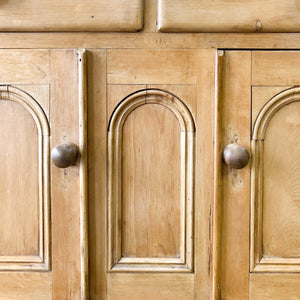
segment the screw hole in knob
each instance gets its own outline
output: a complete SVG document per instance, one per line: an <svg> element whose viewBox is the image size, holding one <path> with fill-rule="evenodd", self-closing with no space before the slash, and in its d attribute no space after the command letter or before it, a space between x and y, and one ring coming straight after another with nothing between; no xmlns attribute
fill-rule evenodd
<svg viewBox="0 0 300 300"><path fill-rule="evenodd" d="M241 169L245 167L248 163L250 158L250 156L246 148L234 143L233 143L226 146L223 151L223 161L230 167L236 169Z"/></svg>
<svg viewBox="0 0 300 300"><path fill-rule="evenodd" d="M53 164L59 168L66 168L70 166L76 162L78 158L79 154L79 150L78 146L74 144L69 142L70 143L66 143L58 145L53 148L51 152L51 157Z"/></svg>

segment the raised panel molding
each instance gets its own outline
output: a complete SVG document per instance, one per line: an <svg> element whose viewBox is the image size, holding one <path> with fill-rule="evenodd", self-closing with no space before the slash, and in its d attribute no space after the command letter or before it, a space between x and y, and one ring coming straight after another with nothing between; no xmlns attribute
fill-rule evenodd
<svg viewBox="0 0 300 300"><path fill-rule="evenodd" d="M38 160L39 175L38 182L38 189L39 193L38 200L39 209L38 246L38 253L36 256L32 255L28 255L18 256L14 255L0 256L0 271L19 271L42 270L46 271L50 269L50 213L49 180L49 125L44 112L36 100L32 98L29 94L19 88L8 85L0 85L0 101L12 101L17 103L30 113L36 125L38 133L38 151L39 155ZM26 156L24 160L28 159Z"/></svg>
<svg viewBox="0 0 300 300"><path fill-rule="evenodd" d="M113 272L181 272L191 272L193 269L193 210L194 170L194 143L195 127L192 115L184 103L174 95L159 89L146 89L135 92L121 101L112 114L108 128L108 271ZM123 127L127 120L128 116L142 106L146 107L149 105L159 105L163 109L167 108L171 115L174 115L178 123L179 135L180 138L178 147L180 155L180 161L178 161L178 166L180 181L180 190L178 202L180 206L178 210L180 215L179 251L178 255L165 257L159 257L155 256L141 257L134 255L127 256L122 253L122 209L122 167Z"/></svg>
<svg viewBox="0 0 300 300"><path fill-rule="evenodd" d="M259 113L254 124L253 133L251 144L252 158L251 181L251 233L250 237L251 241L250 248L250 272L300 272L300 257L273 257L264 254L263 239L264 239L263 226L264 186L264 153L266 133L271 120L283 107L295 102L300 101L300 87L295 87L286 90L278 94L266 103Z"/></svg>

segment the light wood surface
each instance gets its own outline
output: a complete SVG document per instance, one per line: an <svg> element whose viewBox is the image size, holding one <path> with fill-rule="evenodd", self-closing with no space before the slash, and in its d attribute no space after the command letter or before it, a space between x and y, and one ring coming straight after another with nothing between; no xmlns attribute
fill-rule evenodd
<svg viewBox="0 0 300 300"><path fill-rule="evenodd" d="M79 226L76 234L77 221L75 216L79 214L79 207L75 204L80 200L78 181L78 166L73 167L73 178L69 180L68 170L58 170L53 168L50 178L50 150L49 139L51 131L53 144L64 139L68 130L73 136L75 142L78 137L78 95L76 91L78 80L77 54L73 51L60 50L52 52L48 50L3 50L2 54L6 56L6 61L2 55L0 76L10 85L2 84L0 88L1 105L2 139L6 141L2 145L2 167L1 205L5 205L0 211L6 213L1 216L2 227L5 231L1 232L0 283L0 299L76 299L76 291L80 296L80 279L77 283L74 278L80 278L80 268L75 267L80 264ZM74 72L69 72L71 65ZM72 96L76 101L72 103Z"/></svg>
<svg viewBox="0 0 300 300"><path fill-rule="evenodd" d="M7 142L1 144L1 161L6 162L1 169L1 198L0 217L1 221L0 232L1 237L0 248L0 256L16 256L27 255L36 256L39 252L39 202L38 167L39 163L38 142L38 134L36 125L33 119L27 111L20 105L16 103L8 101L0 101L1 111L1 140ZM26 216L31 215L30 221ZM22 135L20 137L20 131L22 131ZM24 157L28 158L24 161Z"/></svg>
<svg viewBox="0 0 300 300"><path fill-rule="evenodd" d="M300 102L298 101L290 104L284 107L274 115L269 124L266 134L264 144L264 182L263 203L264 207L262 220L263 224L263 242L264 256L269 257L300 257L300 238L299 234L300 228L300 213L298 209L299 190L298 187L300 183L299 138Z"/></svg>
<svg viewBox="0 0 300 300"><path fill-rule="evenodd" d="M185 251L182 247L182 222L184 207L177 199L182 196L182 180L179 176L179 185L174 183L171 191L168 187L180 174L176 168L183 170L174 155L178 152L179 157L182 146L176 146L182 134L180 128L185 122L180 121L180 114L176 114L177 121L169 109L168 99L164 100L159 95L148 99L152 102L133 110L127 117L122 130L124 151L121 157L124 161L122 173L126 172L125 181L131 183L122 190L122 195L126 196L124 204L135 201L133 208L140 207L139 211L126 206L120 210L125 217L119 224L125 227L116 237L128 238L119 253L123 256L119 262L120 269L113 267L113 273L106 273L107 267L104 260L107 255L104 241L106 224L105 209L105 181L98 181L106 176L104 159L106 149L105 144L106 136L99 126L105 126L101 123L107 112L107 126L110 126L110 116L118 114L117 105L128 95L145 88L158 88L173 94L182 100L192 113L194 117L202 112L197 109L196 83L199 82L199 89L204 100L210 89L203 93L200 83L207 83L207 73L204 68L199 79L196 70L210 61L211 74L209 83L214 83L214 49L205 57L205 52L187 51L175 51L173 60L175 67L169 62L159 68L170 66L171 71L175 68L184 74L188 71L188 80L193 84L186 84L186 77L170 73L168 79L166 70L159 75L166 82L172 82L173 76L177 76L179 84L157 85L156 82L163 82L154 77L155 65L160 66L161 58L158 51L150 51L145 53L138 51L116 50L107 52L99 50L89 53L89 93L91 97L89 103L89 137L90 169L90 219L91 291L90 295L92 299L104 299L107 294L108 299L140 298L153 299L192 299L196 290L194 275L187 274L180 276L176 270L166 269L172 260L179 260L178 255ZM200 245L195 246L197 250L197 256L193 253L191 258L198 262L195 272L199 278L209 283L209 260L206 248ZM207 228L205 232L197 228L194 233L198 239L209 240L209 226L205 220L209 219L209 203L204 210L199 203L195 204L199 221ZM127 71L128 61L146 61L143 56L152 60L147 73L142 65L137 64L133 78ZM110 75L124 74L119 78L120 84L115 79L107 85L107 90L102 87L106 85L105 67ZM187 67L183 65L183 58L196 57L197 66ZM203 286L199 280L197 294L202 295L210 295L209 286ZM129 155L132 143L138 151L132 160ZM138 266L144 262L148 263L147 268L143 267L143 274L131 274L142 269ZM139 166L139 161L144 161L146 153L150 153L149 160ZM141 171L145 175L136 177L134 169ZM169 157L173 157L166 167L161 167ZM152 129L150 134L145 134L148 128L157 128L157 133ZM161 53L167 60L170 53L166 51ZM165 187L167 192L162 198L159 191L164 191ZM201 197L203 204L207 202L204 193ZM134 224L143 215L143 222ZM129 226L134 227L139 230L126 230ZM133 241L137 241L141 246L135 247ZM151 181L151 173L158 175ZM177 58L182 64L176 67ZM139 189L136 189L136 182L140 182ZM188 250L185 260L192 253ZM151 200L145 209L147 198ZM163 248L157 248L156 245L163 244ZM194 122L200 125L200 118ZM150 274L153 267L156 274ZM201 189L195 188L197 194ZM206 168L199 163L198 167ZM107 100L107 108L103 109ZM179 218L176 222L171 218ZM131 219L126 217L130 213ZM160 100L164 106L159 105ZM200 172L195 170L195 175ZM149 214L153 206L153 212ZM142 223L148 223L147 227ZM156 202L156 198L161 200Z"/></svg>
<svg viewBox="0 0 300 300"><path fill-rule="evenodd" d="M0 268L3 270L48 270L50 266L49 263L50 239L49 184L49 126L47 118L36 100L30 96L24 91L12 86L2 85L0 88L0 94L3 114L2 119L3 137L8 143L3 145L2 158L6 163L3 168L3 172L4 184L0 190L3 192L2 197L7 201L2 201L3 206L2 211L7 213L1 217L4 222L2 235L3 239L1 245L3 250L0 261L2 262ZM35 146L29 143L32 133L34 133ZM20 132L24 129L25 140L19 137ZM24 156L31 158L32 162L25 160L28 164L24 164ZM30 176L26 175L25 168L31 171ZM30 213L33 217L29 223L27 217ZM19 151L24 145L24 153ZM12 172L17 173L18 176L11 173ZM28 181L24 180L26 177Z"/></svg>
<svg viewBox="0 0 300 300"><path fill-rule="evenodd" d="M53 274L53 299L80 299L80 286L81 281L80 274L80 213L79 170L78 166L72 166L66 169L59 169L52 164L51 172L52 178L51 192L52 194L52 242L53 264L52 270ZM51 147L66 141L71 142L78 145L79 130L78 91L78 77L77 54L76 50L54 50L50 52L51 90L50 89L51 98L50 108L51 134Z"/></svg>
<svg viewBox="0 0 300 300"><path fill-rule="evenodd" d="M232 0L207 0L203 1L195 0L158 0L158 30L165 32L299 32L300 28L299 15L299 3L292 0L281 1L283 0L266 1L254 0L244 0L240 1Z"/></svg>
<svg viewBox="0 0 300 300"><path fill-rule="evenodd" d="M299 275L295 274L293 275L287 274L289 275L279 274L250 274L250 282L249 299L254 300L268 299L277 300L284 300L288 299L295 300L299 299L300 292L299 283Z"/></svg>
<svg viewBox="0 0 300 300"><path fill-rule="evenodd" d="M1 281L0 290L0 300L18 300L22 299L27 300L52 300L52 275L50 272L46 273L34 272L30 273L26 272L22 273L22 272L15 273L11 272L0 272L0 283Z"/></svg>
<svg viewBox="0 0 300 300"><path fill-rule="evenodd" d="M82 33L62 32L50 32L44 33L34 32L18 33L20 32L4 33L0 33L1 47L6 49L15 48L28 48L32 49L37 48L85 48L96 49L101 48L114 49L178 49L187 48L209 49L214 48L245 49L292 49L296 50L300 48L300 33L294 33L287 34L281 33L176 33L168 34L142 31L137 33L96 33L86 32ZM156 22L152 18L151 22Z"/></svg>
<svg viewBox="0 0 300 300"><path fill-rule="evenodd" d="M108 65L107 76L107 80L109 84L176 84L196 84L196 76L193 69L194 51L192 50L174 50L171 52L168 50L155 50L131 49L119 50L108 50L108 54L107 61Z"/></svg>
<svg viewBox="0 0 300 300"><path fill-rule="evenodd" d="M107 230L106 221L106 213L107 209L106 200L106 188L107 184L106 177L107 176L106 157L107 131L106 108L105 110L107 100L106 95L106 50L95 50L87 52L88 86L88 141L89 189L89 252L90 270L89 274L90 280L90 299L106 299L106 275L107 247L106 234Z"/></svg>
<svg viewBox="0 0 300 300"><path fill-rule="evenodd" d="M1 83L5 83L9 84L13 82L20 84L47 84L49 81L49 50L18 50L12 51L8 50L0 49L0 63L2 70L0 79Z"/></svg>
<svg viewBox="0 0 300 300"><path fill-rule="evenodd" d="M250 196L250 165L240 170L232 169L223 163L222 168L223 202L222 233L221 254L221 291L222 297L232 299L248 299L248 293L249 251L249 218ZM250 151L250 128L251 94L251 52L236 51L232 52L226 51L223 76L223 81L222 122L222 128L223 148L227 145L234 142L244 147ZM242 64L243 68L239 68Z"/></svg>
<svg viewBox="0 0 300 300"><path fill-rule="evenodd" d="M269 51L265 52L261 51L253 51L253 55L252 64L253 68L252 83L254 85L298 85L300 81L298 70L300 66L300 52L294 51Z"/></svg>
<svg viewBox="0 0 300 300"><path fill-rule="evenodd" d="M49 0L42 1L32 0L21 1L23 2L6 1L1 3L0 26L1 31L137 31L143 28L143 2L140 0L125 0L127 1L112 0L108 2L104 0L93 0L83 1L79 0L75 2L70 0L59 1L57 0L53 1Z"/></svg>
<svg viewBox="0 0 300 300"><path fill-rule="evenodd" d="M145 89L132 94L121 102L114 111L109 124L108 141L108 180L109 192L108 196L109 204L108 216L109 226L109 251L108 266L110 271L129 271L134 272L140 270L150 271L163 270L171 272L187 271L192 268L193 222L191 215L193 215L193 190L194 180L193 176L194 138L194 122L188 109L180 99L160 89ZM167 139L172 136L172 140Z"/></svg>
<svg viewBox="0 0 300 300"><path fill-rule="evenodd" d="M108 274L108 292L107 299L110 300L136 300L141 299L150 300L154 299L169 300L169 299L176 300L190 300L194 299L194 274L187 274L183 275L179 274L143 274L143 276L136 274Z"/></svg>
<svg viewBox="0 0 300 300"><path fill-rule="evenodd" d="M175 116L167 108L154 104L149 104L137 109L128 116L123 128L123 148L122 159L123 193L122 198L123 204L122 223L122 256L127 257L176 257L180 254L181 242L181 229L180 176L180 128ZM132 168L135 163L136 167Z"/></svg>

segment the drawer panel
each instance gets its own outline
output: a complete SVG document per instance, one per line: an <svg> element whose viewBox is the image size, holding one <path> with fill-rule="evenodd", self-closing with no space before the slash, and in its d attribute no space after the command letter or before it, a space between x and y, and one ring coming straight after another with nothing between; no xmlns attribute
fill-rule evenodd
<svg viewBox="0 0 300 300"><path fill-rule="evenodd" d="M26 0L22 1L6 0L0 2L0 31L137 31L143 28L143 1L141 0L82 0Z"/></svg>
<svg viewBox="0 0 300 300"><path fill-rule="evenodd" d="M300 32L300 2L292 0L268 0L266 1L256 0L178 0L159 0L158 25L159 30L165 32Z"/></svg>

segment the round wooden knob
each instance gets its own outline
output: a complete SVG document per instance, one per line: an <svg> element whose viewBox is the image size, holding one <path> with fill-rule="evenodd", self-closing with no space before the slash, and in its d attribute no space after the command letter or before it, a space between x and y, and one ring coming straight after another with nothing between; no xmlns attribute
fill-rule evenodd
<svg viewBox="0 0 300 300"><path fill-rule="evenodd" d="M76 162L79 155L79 150L78 146L72 143L64 143L66 144L61 144L54 147L51 152L51 158L53 163L59 168L66 168L75 163Z"/></svg>
<svg viewBox="0 0 300 300"><path fill-rule="evenodd" d="M226 164L230 167L235 169L239 169L243 168L248 164L250 156L246 148L243 147L233 143L234 144L231 144L227 145L223 151L223 159Z"/></svg>

